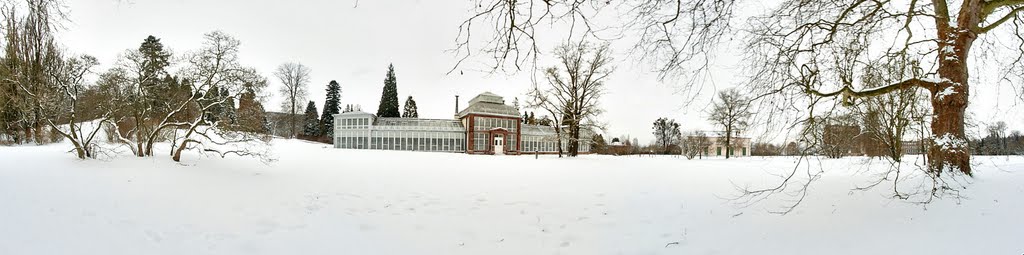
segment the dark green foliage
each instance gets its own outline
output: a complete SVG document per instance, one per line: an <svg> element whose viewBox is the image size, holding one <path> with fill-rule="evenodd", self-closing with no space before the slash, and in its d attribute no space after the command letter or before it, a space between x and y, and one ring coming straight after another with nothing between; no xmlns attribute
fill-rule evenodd
<svg viewBox="0 0 1024 255"><path fill-rule="evenodd" d="M334 114L340 113L340 86L336 81L332 80L328 85L326 92L327 92L323 112L320 119L321 121L320 136L325 137L331 137L333 136Z"/></svg>
<svg viewBox="0 0 1024 255"><path fill-rule="evenodd" d="M319 133L320 128L318 116L318 111L314 101L309 101L305 110L304 117L304 123L303 127L302 138L310 139L314 137L319 136L320 132Z"/></svg>
<svg viewBox="0 0 1024 255"><path fill-rule="evenodd" d="M220 120L224 112L225 107L221 104L216 104L209 107L207 111L203 113L205 116L206 121L214 123ZM203 96L203 105L210 105L214 102L223 98L220 93L221 91L218 86L215 84L209 88Z"/></svg>
<svg viewBox="0 0 1024 255"><path fill-rule="evenodd" d="M235 106L235 97L228 97L223 104L223 116L224 121L226 121L231 124L236 124L238 120L236 107ZM229 93L226 88L221 88L221 94L226 95Z"/></svg>
<svg viewBox="0 0 1024 255"><path fill-rule="evenodd" d="M163 45L158 38L150 35L142 42L137 51L130 53L128 57L131 61L139 64L138 82L142 89L142 95L136 94L131 95L137 100L137 110L143 110L149 108L146 115L152 115L155 119L159 116L163 116L176 109L173 105L174 99L180 99L181 92L177 86L176 81L168 73L167 68L170 64L172 55ZM151 116L141 116L144 118ZM146 122L152 122L152 120Z"/></svg>
<svg viewBox="0 0 1024 255"><path fill-rule="evenodd" d="M165 50L159 39L150 34L143 42L138 49L141 59L141 69L140 78L143 88L150 92L160 92L163 83L161 79L168 75L166 69L170 64L171 53ZM150 100L158 101L159 93L149 93L154 95Z"/></svg>
<svg viewBox="0 0 1024 255"><path fill-rule="evenodd" d="M212 123L223 122L222 125L232 125L236 123L237 119L237 112L235 108L235 101L233 97L229 97L229 91L225 88L221 88L216 85L212 85L203 96L203 100L202 105L211 105L204 114L206 121ZM217 103L222 101L224 103Z"/></svg>
<svg viewBox="0 0 1024 255"><path fill-rule="evenodd" d="M377 113L377 117L400 117L399 106L397 95L397 82L394 71L393 65L389 64L387 73L384 81L384 85L380 102Z"/></svg>
<svg viewBox="0 0 1024 255"><path fill-rule="evenodd" d="M407 118L418 118L418 110L416 104L416 103L410 95L406 100L402 117Z"/></svg>

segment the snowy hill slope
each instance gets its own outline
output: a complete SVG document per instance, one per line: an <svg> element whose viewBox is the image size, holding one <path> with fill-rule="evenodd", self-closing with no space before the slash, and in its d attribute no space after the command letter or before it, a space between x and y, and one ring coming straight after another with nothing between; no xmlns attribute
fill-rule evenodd
<svg viewBox="0 0 1024 255"><path fill-rule="evenodd" d="M657 158L590 156L573 159L480 156L438 153L344 150L293 140L275 140L273 149L278 161L266 166L250 158L200 158L192 154L180 165L166 157L136 158L126 155L107 161L81 161L66 153L67 145L0 147L0 254L1022 254L1024 245L1024 159L1000 157L978 158L977 177L961 201L945 200L923 207L887 198L885 187L865 192L849 192L852 187L867 184L859 158L820 161L829 170L796 211L784 217L767 213L780 202L771 201L740 209L721 197L735 195L732 184L770 185L776 178L766 173L792 166L793 158L760 158L693 160L667 157Z"/></svg>

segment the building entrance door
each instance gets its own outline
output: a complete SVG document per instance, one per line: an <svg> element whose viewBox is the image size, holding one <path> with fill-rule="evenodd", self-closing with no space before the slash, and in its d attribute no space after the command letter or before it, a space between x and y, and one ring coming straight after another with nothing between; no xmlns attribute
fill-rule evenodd
<svg viewBox="0 0 1024 255"><path fill-rule="evenodd" d="M493 143L494 153L496 155L504 155L504 139L503 135L496 135L495 134Z"/></svg>

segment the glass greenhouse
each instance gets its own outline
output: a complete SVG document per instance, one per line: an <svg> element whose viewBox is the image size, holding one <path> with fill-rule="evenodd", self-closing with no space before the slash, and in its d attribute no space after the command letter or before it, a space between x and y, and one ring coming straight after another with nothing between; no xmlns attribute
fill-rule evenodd
<svg viewBox="0 0 1024 255"><path fill-rule="evenodd" d="M557 153L556 134L553 127L523 124L519 110L512 106L506 105L500 96L487 92L472 99L468 107L456 114L457 119L386 118L359 111L348 112L335 115L334 143L336 148L351 149L394 150L445 152L480 154L512 155L540 153ZM589 153L591 145L587 142L580 142L580 153ZM589 141L591 132L584 132L580 140ZM562 139L563 147L567 144L566 139Z"/></svg>

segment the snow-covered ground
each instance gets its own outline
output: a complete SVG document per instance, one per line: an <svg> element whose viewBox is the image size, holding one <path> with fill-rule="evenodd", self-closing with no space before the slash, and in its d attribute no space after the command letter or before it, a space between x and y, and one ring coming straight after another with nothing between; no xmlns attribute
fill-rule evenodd
<svg viewBox="0 0 1024 255"><path fill-rule="evenodd" d="M496 157L438 153L344 150L299 141L275 140L273 150L278 160L268 165L246 158L201 158L189 154L182 165L169 160L167 156L81 161L66 153L68 145L0 147L0 254L1024 254L1024 157L977 157L976 177L965 192L966 200L939 200L926 207L888 198L891 194L885 186L864 192L850 192L853 187L869 184L865 172L883 169L884 162L865 167L863 158L815 161L811 166L829 169L812 187L802 205L785 217L769 213L790 198L784 195L741 209L725 198L736 195L733 184L762 187L778 180L772 174L793 166L795 157L687 160L683 158L588 156L572 159L525 156Z"/></svg>

